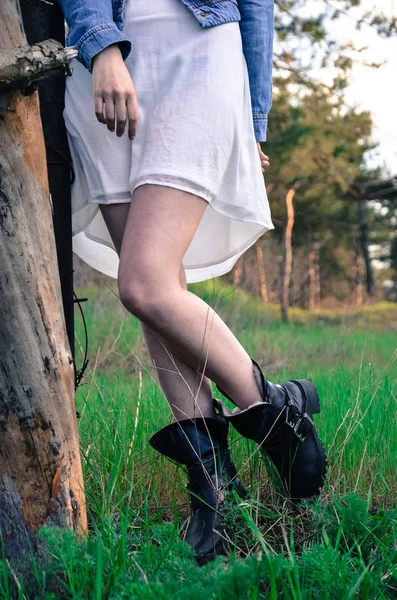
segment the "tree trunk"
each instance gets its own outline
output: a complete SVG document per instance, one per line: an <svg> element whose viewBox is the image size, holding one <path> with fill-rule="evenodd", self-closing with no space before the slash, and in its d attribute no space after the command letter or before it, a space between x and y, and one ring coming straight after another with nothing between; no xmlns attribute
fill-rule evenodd
<svg viewBox="0 0 397 600"><path fill-rule="evenodd" d="M286 322L288 321L289 294L289 289L291 280L292 268L292 233L294 222L294 212L293 201L296 191L296 187L292 187L288 192L286 196L287 216L287 224L285 228L284 237L282 271L281 308L281 312L282 320Z"/></svg>
<svg viewBox="0 0 397 600"><path fill-rule="evenodd" d="M235 287L237 287L241 284L241 280L243 267L243 261L242 256L237 262L234 268L233 275L233 282Z"/></svg>
<svg viewBox="0 0 397 600"><path fill-rule="evenodd" d="M374 282L372 265L369 252L368 227L365 208L365 186L362 187L357 198L360 231L361 233L361 245L366 271L366 286L368 295L372 294L374 290Z"/></svg>
<svg viewBox="0 0 397 600"><path fill-rule="evenodd" d="M317 258L315 266L315 288L316 306L319 307L321 302L321 284L320 267L319 252L318 250L317 253ZM319 251L319 246L318 245L318 249Z"/></svg>
<svg viewBox="0 0 397 600"><path fill-rule="evenodd" d="M354 261L352 267L352 278L354 286L352 296L352 305L358 308L362 306L364 297L363 296L363 287L361 275L361 270L362 258L358 250L356 250L355 255Z"/></svg>
<svg viewBox="0 0 397 600"><path fill-rule="evenodd" d="M320 294L321 290L320 285L319 252L320 245L317 241L311 245L308 257L309 263L309 296L308 309L311 310L315 309L319 305L320 299Z"/></svg>
<svg viewBox="0 0 397 600"><path fill-rule="evenodd" d="M269 301L268 286L267 287L266 273L264 263L264 259L263 250L260 244L257 244L256 249L257 266L259 283L260 287L260 291L263 302L266 303Z"/></svg>
<svg viewBox="0 0 397 600"><path fill-rule="evenodd" d="M43 525L67 526L80 533L87 527L77 425L74 406L74 374L63 315L52 220L52 210L48 186L45 150L40 118L37 92L25 97L18 90L9 90L5 97L6 110L0 119L0 424L1 435L0 456L0 531L7 556L13 556L34 546L33 534ZM17 0L3 0L0 4L0 37L3 49L25 45Z"/></svg>

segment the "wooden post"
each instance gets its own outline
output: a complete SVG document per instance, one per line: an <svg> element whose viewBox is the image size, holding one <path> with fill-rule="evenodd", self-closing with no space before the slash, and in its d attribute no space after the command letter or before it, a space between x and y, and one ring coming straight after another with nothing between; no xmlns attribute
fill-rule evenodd
<svg viewBox="0 0 397 600"><path fill-rule="evenodd" d="M281 294L281 312L282 320L286 322L288 321L289 292L292 270L292 233L294 222L294 212L293 201L296 191L297 185L289 190L286 196L287 218L287 223L285 228L284 237L283 259L282 266L282 275L281 279L282 283Z"/></svg>
<svg viewBox="0 0 397 600"><path fill-rule="evenodd" d="M72 358L64 321L53 227L44 142L39 112L38 94L23 95L18 89L11 89L2 95L0 123L0 423L1 434L0 455L0 534L7 556L13 556L35 547L33 535L43 524L69 527L78 533L86 531L87 521L77 425L74 404L74 376ZM3 50L26 45L17 0L3 0L0 4L0 37Z"/></svg>
<svg viewBox="0 0 397 600"><path fill-rule="evenodd" d="M40 111L46 149L48 178L53 207L53 221L64 312L69 342L73 357L75 356L74 339L73 267L71 199L71 184L72 164L68 144L66 129L63 117L65 89L65 77L63 73L57 77L48 77L39 81L38 87ZM44 2L40 0L20 0L23 23L28 43L34 45L50 38L54 40L63 48L65 41L65 26L63 14L58 1ZM66 48L63 52L78 54L73 48Z"/></svg>
<svg viewBox="0 0 397 600"><path fill-rule="evenodd" d="M359 224L361 235L361 245L366 271L366 284L368 295L374 294L374 278L371 260L369 252L368 225L366 211L365 202L371 200L391 202L397 200L397 177L386 179L376 179L362 180L350 187L349 192L352 198L357 202L358 210Z"/></svg>

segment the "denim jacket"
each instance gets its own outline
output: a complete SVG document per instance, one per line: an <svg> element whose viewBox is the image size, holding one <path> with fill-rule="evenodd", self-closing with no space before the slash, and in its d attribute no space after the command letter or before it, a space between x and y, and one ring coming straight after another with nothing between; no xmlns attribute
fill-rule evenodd
<svg viewBox="0 0 397 600"><path fill-rule="evenodd" d="M255 136L257 141L266 141L267 117L271 106L272 84L271 86L274 25L274 0L181 0L194 15L201 27L210 27L233 21L239 21L244 54L248 68ZM78 51L78 59L91 73L93 57L106 47L114 43L118 43L124 60L131 51L131 43L122 31L124 7L126 0L58 0L69 27L67 38L67 45L74 45Z"/></svg>

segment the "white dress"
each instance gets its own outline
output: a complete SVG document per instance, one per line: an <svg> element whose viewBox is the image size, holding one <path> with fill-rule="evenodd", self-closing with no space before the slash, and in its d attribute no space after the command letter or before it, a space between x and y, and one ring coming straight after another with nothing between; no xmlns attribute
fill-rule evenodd
<svg viewBox="0 0 397 600"><path fill-rule="evenodd" d="M67 77L64 114L75 175L72 192L73 249L88 265L116 279L119 260L98 205L102 203L131 202L131 195L137 186L147 183L166 185L198 195L209 203L183 260L188 282L202 281L229 272L242 253L273 225L253 130L248 74L238 21L203 29L181 0L127 0L122 29L132 42L132 49L126 64L135 85L138 100L139 122L136 139L130 142L126 133L120 138L96 120L92 89L92 75L75 59L71 60L72 76Z"/></svg>

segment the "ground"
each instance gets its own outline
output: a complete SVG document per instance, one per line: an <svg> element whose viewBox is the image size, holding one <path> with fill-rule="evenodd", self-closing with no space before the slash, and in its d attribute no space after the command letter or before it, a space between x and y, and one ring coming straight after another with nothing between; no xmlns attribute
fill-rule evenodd
<svg viewBox="0 0 397 600"><path fill-rule="evenodd" d="M231 540L229 561L219 560L199 570L195 565L189 547L181 540L188 512L184 473L155 452L148 444L149 436L170 421L170 412L151 371L138 322L120 306L115 288L89 286L77 293L90 299L83 305L89 333L89 367L77 394L81 443L90 525L88 540L77 540L72 533L53 529L41 530L42 555L11 565L4 557L0 565L0 598L160 599L298 599L397 598L397 514L396 507L397 399L397 305L383 303L369 307L307 312L293 309L290 324L280 323L278 306L267 305L217 281L191 287L218 310L250 354L260 362L271 381L310 377L318 387L323 409L315 423L329 455L328 479L320 499L295 512L281 496L270 481L254 444L231 434L232 457L251 496L246 500L231 499L225 518L227 534ZM84 343L83 326L76 312L77 361L80 365Z"/></svg>

